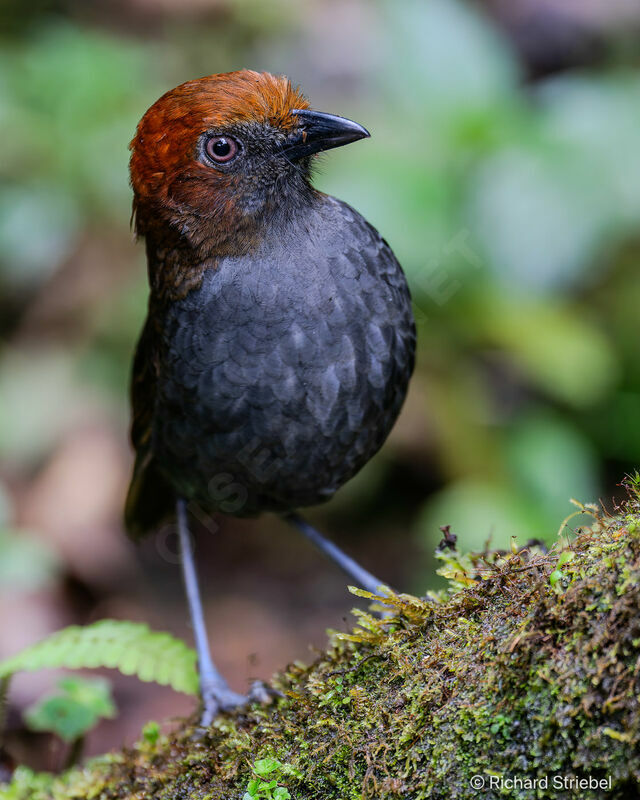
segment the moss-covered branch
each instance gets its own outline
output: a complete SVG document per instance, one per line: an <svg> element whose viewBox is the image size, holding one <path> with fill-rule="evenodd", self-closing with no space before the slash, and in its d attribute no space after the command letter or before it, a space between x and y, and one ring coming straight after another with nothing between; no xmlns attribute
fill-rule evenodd
<svg viewBox="0 0 640 800"><path fill-rule="evenodd" d="M295 800L376 798L559 797L624 798L638 796L640 781L640 509L633 504L619 517L598 521L592 530L579 534L566 553L525 550L519 553L448 559L452 574L461 566L466 573L452 576L468 586L439 604L401 595L390 602L396 617L382 621L363 614L351 636L335 635L329 651L309 667L291 665L277 680L286 697L271 706L220 718L212 729L199 737L189 722L171 737L141 743L135 749L104 758L55 780L41 779L39 790L23 771L5 795L10 798L167 798L242 798L257 760L272 756L292 767L278 778ZM596 788L574 788L580 778L608 782ZM546 778L548 790L530 788ZM503 790L493 784L503 775Z"/></svg>

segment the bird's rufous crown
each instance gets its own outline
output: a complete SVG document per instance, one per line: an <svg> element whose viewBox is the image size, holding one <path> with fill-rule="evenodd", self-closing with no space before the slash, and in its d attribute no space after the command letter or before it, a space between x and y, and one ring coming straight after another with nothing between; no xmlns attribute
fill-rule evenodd
<svg viewBox="0 0 640 800"><path fill-rule="evenodd" d="M295 128L296 122L292 109L307 109L310 105L298 88L292 86L286 77L246 70L217 74L186 82L166 93L150 107L139 123L130 147L132 153L130 162L131 180L136 197L140 200L152 196L166 186L171 177L194 159L197 140L205 131L239 122L264 122L285 131Z"/></svg>

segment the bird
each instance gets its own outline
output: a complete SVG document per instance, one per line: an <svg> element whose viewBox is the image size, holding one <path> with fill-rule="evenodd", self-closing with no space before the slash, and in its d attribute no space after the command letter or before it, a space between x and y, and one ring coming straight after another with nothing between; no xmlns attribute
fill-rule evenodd
<svg viewBox="0 0 640 800"><path fill-rule="evenodd" d="M130 396L132 411L130 435L136 459L125 505L125 526L134 540L175 520L198 661L203 726L217 715L248 701L232 690L213 662L207 634L190 531L189 516L257 516L266 511L280 514L348 573L361 586L372 591L384 585L307 522L299 509L325 502L372 458L386 439L402 407L414 365L416 338L410 292L402 269L386 240L351 206L314 188L312 178L318 154L369 137L369 131L350 119L312 109L308 100L286 77L247 69L193 79L163 94L141 118L130 146L130 176L133 193L132 218L136 236L145 240L149 283L148 309L133 361Z"/></svg>

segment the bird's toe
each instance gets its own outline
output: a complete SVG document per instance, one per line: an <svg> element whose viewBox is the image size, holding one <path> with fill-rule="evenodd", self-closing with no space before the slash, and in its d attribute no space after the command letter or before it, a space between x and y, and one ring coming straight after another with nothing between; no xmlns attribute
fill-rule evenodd
<svg viewBox="0 0 640 800"><path fill-rule="evenodd" d="M202 706L201 727L208 728L219 713L228 711L232 711L247 704L248 697L235 692L227 686L217 684L210 686L201 686Z"/></svg>
<svg viewBox="0 0 640 800"><path fill-rule="evenodd" d="M275 699L284 697L283 693L271 686L260 680L256 680L252 684L247 696L247 701L250 703L255 703L263 705L270 705Z"/></svg>

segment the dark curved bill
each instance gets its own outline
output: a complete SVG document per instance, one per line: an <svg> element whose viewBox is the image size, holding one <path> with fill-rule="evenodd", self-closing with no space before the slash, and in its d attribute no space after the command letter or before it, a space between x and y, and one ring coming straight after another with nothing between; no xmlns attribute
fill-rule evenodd
<svg viewBox="0 0 640 800"><path fill-rule="evenodd" d="M345 145L363 138L367 138L371 135L364 127L353 121L336 115L304 109L295 109L291 113L297 117L300 123L299 128L284 145L281 152L289 159L295 161L322 151Z"/></svg>

